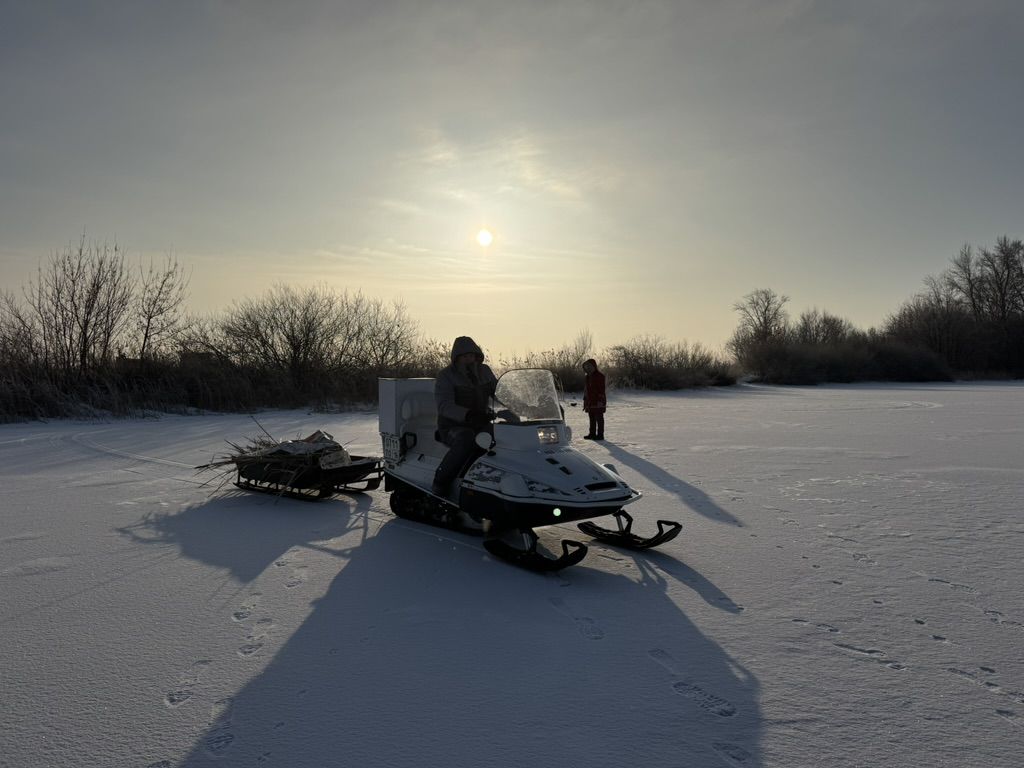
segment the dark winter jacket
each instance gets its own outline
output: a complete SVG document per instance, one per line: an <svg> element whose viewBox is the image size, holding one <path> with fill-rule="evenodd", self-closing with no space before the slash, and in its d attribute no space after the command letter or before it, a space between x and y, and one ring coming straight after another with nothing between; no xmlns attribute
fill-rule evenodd
<svg viewBox="0 0 1024 768"><path fill-rule="evenodd" d="M437 374L434 391L438 415L438 428L442 430L454 427L467 426L466 416L469 411L486 411L489 406L489 398L494 393L497 380L490 368L484 364L484 356L482 350L470 337L462 336L455 340L451 353L451 364ZM474 353L475 361L468 366L460 366L455 362L459 356L468 353Z"/></svg>
<svg viewBox="0 0 1024 768"><path fill-rule="evenodd" d="M599 371L595 360L591 359L585 362L593 365L594 371L585 375L585 386L583 402L584 411L594 413L604 413L606 409L606 398L605 375Z"/></svg>

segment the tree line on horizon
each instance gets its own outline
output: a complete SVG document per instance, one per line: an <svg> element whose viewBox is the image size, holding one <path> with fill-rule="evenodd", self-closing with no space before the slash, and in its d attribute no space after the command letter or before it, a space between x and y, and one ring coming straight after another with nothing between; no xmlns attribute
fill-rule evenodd
<svg viewBox="0 0 1024 768"><path fill-rule="evenodd" d="M172 255L160 263L132 263L119 245L87 243L84 237L43 262L21 293L0 291L0 420L191 410L239 411L268 407L312 407L326 410L375 401L378 376L432 376L449 362L449 343L425 336L402 304L323 287L298 288L280 284L207 317L185 312L190 276ZM879 328L860 332L849 321L813 308L792 321L785 308L789 298L770 289L756 289L734 305L740 319L724 355L701 346L645 334L597 352L587 330L562 347L498 360L496 368L543 367L554 371L567 391L583 389L582 361L597 356L613 387L671 389L734 384L741 376L768 383L809 383L872 380L918 381L1024 375L1024 245L1004 236L993 249L964 247L941 276L925 278L925 289L900 306Z"/></svg>
<svg viewBox="0 0 1024 768"><path fill-rule="evenodd" d="M845 319L818 309L806 310L793 322L785 309L789 298L770 289L756 289L734 305L741 321L727 345L740 368L758 382L786 384L810 384L830 382L881 381L919 382L985 378L1000 379L1024 377L1024 241L1000 236L992 249L965 244L941 274L925 277L923 289L902 304L877 327L862 332Z"/></svg>

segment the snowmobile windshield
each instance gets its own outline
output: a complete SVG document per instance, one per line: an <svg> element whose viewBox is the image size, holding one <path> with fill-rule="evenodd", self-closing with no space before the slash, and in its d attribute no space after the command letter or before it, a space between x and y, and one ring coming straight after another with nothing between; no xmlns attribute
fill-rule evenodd
<svg viewBox="0 0 1024 768"><path fill-rule="evenodd" d="M559 404L558 393L553 374L545 369L516 369L504 373L498 380L494 397L497 402L496 416L498 420L516 424L522 423L562 421L562 411Z"/></svg>

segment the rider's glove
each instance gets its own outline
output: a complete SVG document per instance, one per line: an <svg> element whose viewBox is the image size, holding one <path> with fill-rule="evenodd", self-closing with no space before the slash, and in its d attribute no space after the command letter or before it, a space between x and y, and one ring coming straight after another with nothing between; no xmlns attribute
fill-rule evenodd
<svg viewBox="0 0 1024 768"><path fill-rule="evenodd" d="M489 414L482 411L472 409L468 411L466 418L466 423L475 429L484 429L490 424L491 418Z"/></svg>

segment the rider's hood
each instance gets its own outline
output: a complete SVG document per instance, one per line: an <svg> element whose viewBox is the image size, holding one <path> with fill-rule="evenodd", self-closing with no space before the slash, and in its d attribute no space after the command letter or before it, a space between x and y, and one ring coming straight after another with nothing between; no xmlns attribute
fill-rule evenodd
<svg viewBox="0 0 1024 768"><path fill-rule="evenodd" d="M477 362L482 363L484 360L484 355L482 350L471 337L465 336L460 336L455 339L451 352L451 362L454 364L458 356L463 354L472 353L476 356Z"/></svg>

